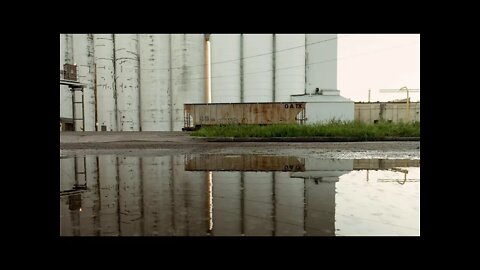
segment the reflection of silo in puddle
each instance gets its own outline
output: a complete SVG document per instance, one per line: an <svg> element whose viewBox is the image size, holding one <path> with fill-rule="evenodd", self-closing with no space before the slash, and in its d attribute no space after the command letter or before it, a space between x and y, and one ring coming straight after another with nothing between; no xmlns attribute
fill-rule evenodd
<svg viewBox="0 0 480 270"><path fill-rule="evenodd" d="M82 210L80 214L80 231L81 235L92 236L97 235L99 231L98 221L99 207L99 197L97 167L97 163L96 156L86 156L85 159L86 170L85 171L86 175L87 191L82 193Z"/></svg>
<svg viewBox="0 0 480 270"><path fill-rule="evenodd" d="M304 235L304 182L302 179L294 178L290 178L290 172L275 172L275 235L278 236L300 236Z"/></svg>
<svg viewBox="0 0 480 270"><path fill-rule="evenodd" d="M241 186L241 172L212 172L213 192L213 235L218 236L239 236L242 232L242 221L241 211L242 207L241 202L241 197L242 193Z"/></svg>
<svg viewBox="0 0 480 270"><path fill-rule="evenodd" d="M119 185L120 216L120 231L122 236L133 236L142 235L142 193L141 186L140 163L138 157L118 157Z"/></svg>
<svg viewBox="0 0 480 270"><path fill-rule="evenodd" d="M273 218L272 220L273 209L272 205L273 201L273 173L269 172L244 172L244 234L248 236L271 236L273 233Z"/></svg>
<svg viewBox="0 0 480 270"><path fill-rule="evenodd" d="M340 176L353 170L353 160L327 160L307 159L305 165L305 172L298 172L292 173L292 177L300 177L305 179L305 210L306 214L305 219L305 230L307 236L335 236L335 184L339 179Z"/></svg>
<svg viewBox="0 0 480 270"><path fill-rule="evenodd" d="M61 196L60 199L60 235L63 236L71 236L72 234L72 223L71 214L69 208L69 200L68 196Z"/></svg>
<svg viewBox="0 0 480 270"><path fill-rule="evenodd" d="M75 162L74 158L61 158L60 161L60 191L72 190L75 184Z"/></svg>
<svg viewBox="0 0 480 270"><path fill-rule="evenodd" d="M175 156L173 159L173 173L174 203L173 212L175 216L173 222L175 233L175 235L189 236L198 235L206 235L208 228L208 200L207 196L208 192L208 182L206 178L207 172L189 172L184 170L185 166L184 156Z"/></svg>
<svg viewBox="0 0 480 270"><path fill-rule="evenodd" d="M60 236L66 236L79 235L78 229L79 225L79 216L78 209L81 207L76 207L81 201L80 195L78 194L73 197L68 195L60 196ZM73 189L75 185L75 158L61 158L60 161L60 191L68 191ZM73 206L73 210L71 209Z"/></svg>
<svg viewBox="0 0 480 270"><path fill-rule="evenodd" d="M100 217L101 235L112 236L118 236L119 232L118 193L117 164L117 160L116 156L110 155L98 156L99 168L99 182L100 210Z"/></svg>
<svg viewBox="0 0 480 270"><path fill-rule="evenodd" d="M142 157L142 168L144 211L144 235L155 235L168 236L173 235L171 185L171 156L162 156L160 157Z"/></svg>

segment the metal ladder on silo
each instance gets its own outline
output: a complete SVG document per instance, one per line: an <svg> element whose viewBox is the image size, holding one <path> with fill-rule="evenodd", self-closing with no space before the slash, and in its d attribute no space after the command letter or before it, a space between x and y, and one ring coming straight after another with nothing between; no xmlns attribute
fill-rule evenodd
<svg viewBox="0 0 480 270"><path fill-rule="evenodd" d="M81 127L82 131L85 131L84 112L84 95L83 88L76 88L72 87L71 89L72 93L72 98L73 118L74 130L77 131L77 121L81 121L82 125ZM77 104L81 104L81 118L76 118L78 117L76 113L77 109L76 110ZM76 97L76 91L80 91L81 93L81 101L76 101L75 95Z"/></svg>

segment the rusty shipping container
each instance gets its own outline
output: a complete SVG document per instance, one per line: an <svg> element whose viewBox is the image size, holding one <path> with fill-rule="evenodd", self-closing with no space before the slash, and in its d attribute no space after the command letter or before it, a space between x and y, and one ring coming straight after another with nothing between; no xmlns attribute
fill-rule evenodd
<svg viewBox="0 0 480 270"><path fill-rule="evenodd" d="M205 126L235 124L255 124L259 125L276 124L286 124L303 123L305 119L306 102L269 102L267 103L220 103L184 104L184 111L185 117L184 126L184 130Z"/></svg>

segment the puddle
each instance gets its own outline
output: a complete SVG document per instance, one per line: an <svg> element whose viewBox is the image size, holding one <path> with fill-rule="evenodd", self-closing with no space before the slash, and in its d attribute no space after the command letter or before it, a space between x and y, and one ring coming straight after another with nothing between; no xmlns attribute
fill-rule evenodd
<svg viewBox="0 0 480 270"><path fill-rule="evenodd" d="M396 159L332 159L286 156L260 155L232 155L211 154L203 155L148 156L95 155L60 157L60 235L65 236L349 236L420 235L420 160Z"/></svg>

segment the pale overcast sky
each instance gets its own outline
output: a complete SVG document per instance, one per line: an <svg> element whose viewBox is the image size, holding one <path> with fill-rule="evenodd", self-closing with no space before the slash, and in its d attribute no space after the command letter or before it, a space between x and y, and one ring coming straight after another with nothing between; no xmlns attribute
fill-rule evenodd
<svg viewBox="0 0 480 270"><path fill-rule="evenodd" d="M341 95L354 101L367 101L369 87L371 90L371 101L385 101L406 98L406 94L400 94L380 93L379 89L389 88L398 89L405 86L411 89L420 89L420 34L338 34L338 73L337 88L341 91ZM418 101L420 98L420 93L410 93L411 101Z"/></svg>

